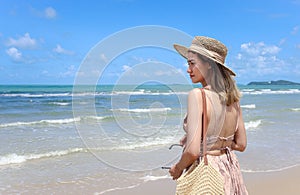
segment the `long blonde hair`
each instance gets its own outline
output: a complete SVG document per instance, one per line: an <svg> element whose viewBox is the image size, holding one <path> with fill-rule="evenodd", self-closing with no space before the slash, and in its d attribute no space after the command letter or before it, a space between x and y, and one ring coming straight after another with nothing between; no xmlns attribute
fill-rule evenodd
<svg viewBox="0 0 300 195"><path fill-rule="evenodd" d="M211 85L211 89L219 94L219 95L223 101L225 101L227 106L229 106L233 104L234 103L239 101L241 97L241 95L234 79L227 70L223 68L223 66L210 59L203 56L199 54L199 58L203 61L209 63L211 67L211 73L210 77L205 79L210 79L206 82Z"/></svg>

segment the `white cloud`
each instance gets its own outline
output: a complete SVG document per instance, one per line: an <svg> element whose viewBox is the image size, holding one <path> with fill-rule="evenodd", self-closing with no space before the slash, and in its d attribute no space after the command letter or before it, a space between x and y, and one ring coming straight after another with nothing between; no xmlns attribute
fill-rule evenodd
<svg viewBox="0 0 300 195"><path fill-rule="evenodd" d="M123 65L122 68L123 71L130 71L131 69L131 67L127 65Z"/></svg>
<svg viewBox="0 0 300 195"><path fill-rule="evenodd" d="M288 71L288 64L283 60L277 57L278 54L282 49L275 45L267 45L263 42L256 43L245 43L241 45L241 50L236 57L238 66L240 76L247 77L251 77L276 75L280 73L284 74L283 73ZM240 69L239 67L244 67Z"/></svg>
<svg viewBox="0 0 300 195"><path fill-rule="evenodd" d="M40 73L43 75L48 75L50 73L46 70L44 70Z"/></svg>
<svg viewBox="0 0 300 195"><path fill-rule="evenodd" d="M28 57L30 56L23 55L23 54L20 50L15 47L10 47L10 48L6 50L6 54L11 58L11 60L17 63L22 63L29 64L36 63L38 61L42 62L43 60L42 58Z"/></svg>
<svg viewBox="0 0 300 195"><path fill-rule="evenodd" d="M138 62L139 63L141 63L146 62L144 61L146 60L141 57L136 56L132 56L132 59Z"/></svg>
<svg viewBox="0 0 300 195"><path fill-rule="evenodd" d="M291 32L292 35L296 35L297 34L299 30L299 26L295 26Z"/></svg>
<svg viewBox="0 0 300 195"><path fill-rule="evenodd" d="M74 53L75 52L71 51L65 49L60 46L62 45L57 44L57 46L52 50L55 52L59 54L73 55Z"/></svg>
<svg viewBox="0 0 300 195"><path fill-rule="evenodd" d="M279 45L280 46L281 46L286 43L287 39L288 38L284 38L280 40Z"/></svg>
<svg viewBox="0 0 300 195"><path fill-rule="evenodd" d="M62 73L62 72L58 75L61 77L71 77L75 75L76 71L76 69L74 65L70 65L65 72Z"/></svg>
<svg viewBox="0 0 300 195"><path fill-rule="evenodd" d="M237 53L239 54L235 57L239 60L243 59L242 58L242 54L241 53Z"/></svg>
<svg viewBox="0 0 300 195"><path fill-rule="evenodd" d="M100 54L100 59L104 61L106 64L108 61L108 60L105 54L103 53Z"/></svg>
<svg viewBox="0 0 300 195"><path fill-rule="evenodd" d="M154 72L154 75L157 76L172 76L180 74L183 74L183 71L180 69L172 69L168 70L159 70Z"/></svg>
<svg viewBox="0 0 300 195"><path fill-rule="evenodd" d="M248 53L250 55L259 55L276 54L280 52L278 51L282 50L278 47L274 45L270 45L270 46L267 45L263 42L256 43L252 43L248 42L250 43L245 43L241 45L241 50L244 52Z"/></svg>
<svg viewBox="0 0 300 195"><path fill-rule="evenodd" d="M170 76L170 72L166 72L159 70L154 73L156 76L165 76L163 75L167 76Z"/></svg>
<svg viewBox="0 0 300 195"><path fill-rule="evenodd" d="M300 44L297 44L296 47L298 49L300 49Z"/></svg>
<svg viewBox="0 0 300 195"><path fill-rule="evenodd" d="M49 6L42 10L31 7L30 6L30 10L32 13L34 15L41 18L51 19L55 19L57 17L57 13L55 9L53 7Z"/></svg>
<svg viewBox="0 0 300 195"><path fill-rule="evenodd" d="M153 61L151 62L140 63L138 64L133 66L125 65L122 66L122 72L120 75L114 74L110 74L112 75L105 74L105 77L109 77L114 76L117 81L118 84L133 84L149 82L168 83L175 83L180 84L178 83L186 84L190 82L187 78L186 80L186 75L182 69L173 66L162 62Z"/></svg>
<svg viewBox="0 0 300 195"><path fill-rule="evenodd" d="M47 7L44 12L46 18L51 19L57 18L56 17L57 14L55 9L51 7Z"/></svg>
<svg viewBox="0 0 300 195"><path fill-rule="evenodd" d="M138 63L143 63L147 62L156 61L155 59L150 59L152 58L144 59L143 57L135 56L130 57Z"/></svg>
<svg viewBox="0 0 300 195"><path fill-rule="evenodd" d="M29 33L25 33L24 36L17 38L19 39L9 38L7 42L7 46L11 46L19 48L28 49L34 49L37 45L37 41L35 39L31 38Z"/></svg>
<svg viewBox="0 0 300 195"><path fill-rule="evenodd" d="M179 68L177 69L178 73L182 74L186 74L187 73L183 70Z"/></svg>
<svg viewBox="0 0 300 195"><path fill-rule="evenodd" d="M13 47L12 47L8 49L7 48L6 52L12 59L14 61L18 62L22 61L22 54L17 48Z"/></svg>

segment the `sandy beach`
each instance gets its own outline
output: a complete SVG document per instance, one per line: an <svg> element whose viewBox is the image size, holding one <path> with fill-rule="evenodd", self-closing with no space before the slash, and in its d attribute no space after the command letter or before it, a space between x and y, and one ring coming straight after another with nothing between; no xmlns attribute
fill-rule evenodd
<svg viewBox="0 0 300 195"><path fill-rule="evenodd" d="M265 173L247 173L243 174L244 176L245 183L246 183L249 194L259 195L262 194L270 194L274 195L287 194L293 195L291 194L300 194L299 175L300 177L300 166L295 166L297 167L290 168L282 171L278 171Z"/></svg>
<svg viewBox="0 0 300 195"><path fill-rule="evenodd" d="M243 173L244 178L249 194L258 195L273 194L271 195L294 194L300 194L299 175L300 177L300 166L295 167L284 170L265 173ZM164 179L160 180L148 182L137 187L136 188L117 190L105 193L107 195L137 195L142 194L146 195L161 194L170 195L175 194L175 186L176 188L175 182L170 179Z"/></svg>

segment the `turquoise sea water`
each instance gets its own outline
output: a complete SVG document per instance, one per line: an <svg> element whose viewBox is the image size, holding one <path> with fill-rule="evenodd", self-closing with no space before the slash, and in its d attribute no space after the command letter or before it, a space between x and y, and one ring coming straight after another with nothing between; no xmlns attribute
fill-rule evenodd
<svg viewBox="0 0 300 195"><path fill-rule="evenodd" d="M134 186L152 179L157 179L167 177L167 172L159 168L164 165L169 165L176 161L180 153L180 149L168 150L168 146L177 142L183 134L182 125L182 119L186 111L186 98L191 86L175 85L156 85L122 86L105 85L105 86L55 86L0 86L0 175L0 194L15 193L32 193L70 190L69 185L77 192L89 189L91 193L103 193L114 189ZM284 169L288 167L300 165L300 144L298 143L300 131L300 86L239 86L243 95L241 103L248 139L248 147L244 153L237 153L243 172L265 172Z"/></svg>

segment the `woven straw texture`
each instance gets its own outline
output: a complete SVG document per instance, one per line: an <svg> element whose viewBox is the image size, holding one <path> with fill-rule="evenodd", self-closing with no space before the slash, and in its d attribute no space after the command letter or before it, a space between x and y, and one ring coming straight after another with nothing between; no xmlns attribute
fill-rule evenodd
<svg viewBox="0 0 300 195"><path fill-rule="evenodd" d="M204 162L203 159L199 165L197 162L194 162L192 166L189 169L189 170L182 174L177 180L176 195L224 195L224 182L222 177L220 173L216 170L208 163L206 166Z"/></svg>
<svg viewBox="0 0 300 195"><path fill-rule="evenodd" d="M227 55L227 48L224 44L217 40L209 37L201 36L196 36L192 41L192 45L188 48L184 46L176 44L174 44L174 47L180 55L187 59L188 57L188 51L192 51L200 54L218 63L226 70L232 75L235 76L235 74L230 68L225 65L225 59Z"/></svg>
<svg viewBox="0 0 300 195"><path fill-rule="evenodd" d="M209 37L200 36L196 36L192 42L192 44L195 44L203 47L208 50L213 51L219 54L223 59L223 63L224 63L227 53L227 48L224 44L217 40Z"/></svg>

